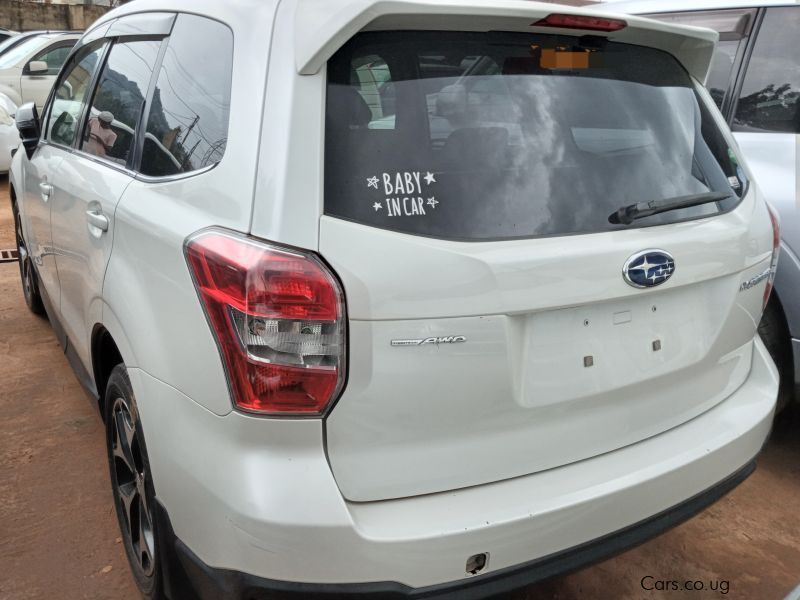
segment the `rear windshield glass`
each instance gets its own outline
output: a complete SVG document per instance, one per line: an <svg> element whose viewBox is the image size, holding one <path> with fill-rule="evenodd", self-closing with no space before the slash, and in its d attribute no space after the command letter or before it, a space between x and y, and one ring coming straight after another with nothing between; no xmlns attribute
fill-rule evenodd
<svg viewBox="0 0 800 600"><path fill-rule="evenodd" d="M379 32L358 34L329 61L326 118L325 213L384 229L449 239L484 240L595 232L663 224L711 215L734 208L745 190L746 180L727 139L717 127L709 105L698 92L692 79L672 55L650 48L607 42L600 38L503 33ZM609 222L609 216L624 205L710 192L729 193L725 200L643 218L628 226Z"/></svg>

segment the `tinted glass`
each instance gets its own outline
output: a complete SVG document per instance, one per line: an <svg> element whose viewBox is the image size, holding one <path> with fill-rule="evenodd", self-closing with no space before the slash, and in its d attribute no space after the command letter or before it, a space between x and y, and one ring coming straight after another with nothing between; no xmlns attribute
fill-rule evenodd
<svg viewBox="0 0 800 600"><path fill-rule="evenodd" d="M49 115L47 129L47 139L55 143L64 145L71 146L75 138L79 118L87 96L88 88L99 65L105 43L99 41L79 49L70 60L56 84Z"/></svg>
<svg viewBox="0 0 800 600"><path fill-rule="evenodd" d="M721 107L726 93L728 89L736 55L740 44L740 40L729 40L718 42L712 58L709 73L705 84L718 107Z"/></svg>
<svg viewBox="0 0 800 600"><path fill-rule="evenodd" d="M43 39L51 39L53 36L37 36L31 38L12 48L5 53L0 58L0 69L5 69L16 65L32 52L43 45Z"/></svg>
<svg viewBox="0 0 800 600"><path fill-rule="evenodd" d="M666 53L644 47L613 43L601 45L586 37L587 48L576 37L489 33L361 33L329 60L325 162L325 213L396 231L454 239L479 240L604 231L625 227L609 222L609 216L623 205L714 191L730 194L723 202L665 213L636 221L632 227L663 224L717 213L735 206L746 184L725 135L718 129L709 105L679 63Z"/></svg>
<svg viewBox="0 0 800 600"><path fill-rule="evenodd" d="M82 140L81 149L86 152L122 165L126 165L134 146L135 132L139 124L161 41L147 40L117 43L111 48L108 59L100 78L86 123Z"/></svg>
<svg viewBox="0 0 800 600"><path fill-rule="evenodd" d="M20 44L26 39L25 36L18 35L9 38L5 40L0 43L0 56L9 49Z"/></svg>
<svg viewBox="0 0 800 600"><path fill-rule="evenodd" d="M758 34L742 87L733 124L739 128L795 133L800 132L798 115L800 91L800 46L797 42L800 29L800 9L796 7L768 8Z"/></svg>
<svg viewBox="0 0 800 600"><path fill-rule="evenodd" d="M48 66L48 75L57 75L67 58L74 44L73 42L69 44L54 46L35 56L32 60L41 61L45 62Z"/></svg>
<svg viewBox="0 0 800 600"><path fill-rule="evenodd" d="M232 68L232 33L227 27L215 21L182 13L176 20L160 70L148 120L140 169L142 173L151 176L166 176L194 171L217 163L223 156L227 140Z"/></svg>

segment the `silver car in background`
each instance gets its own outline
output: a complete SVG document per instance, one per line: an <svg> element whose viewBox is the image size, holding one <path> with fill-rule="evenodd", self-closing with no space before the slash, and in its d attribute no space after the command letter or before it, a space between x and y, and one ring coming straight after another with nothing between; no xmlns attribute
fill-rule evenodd
<svg viewBox="0 0 800 600"><path fill-rule="evenodd" d="M800 4L785 1L691 0L635 0L604 4L602 9L617 13L638 14L673 23L711 28L719 32L720 37L706 82L706 86L728 122L748 164L768 202L777 209L781 219L781 252L772 295L760 326L761 335L781 372L780 409L794 399L800 399L800 45L796 42L800 28Z"/></svg>

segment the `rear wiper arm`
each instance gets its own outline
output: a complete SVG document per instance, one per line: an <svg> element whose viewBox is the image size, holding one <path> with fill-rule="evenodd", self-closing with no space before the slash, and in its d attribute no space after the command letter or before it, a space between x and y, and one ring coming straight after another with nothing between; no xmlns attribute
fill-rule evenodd
<svg viewBox="0 0 800 600"><path fill-rule="evenodd" d="M638 219L665 212L685 208L716 202L729 198L731 194L722 192L707 192L694 194L644 202L623 206L608 217L609 223L629 225Z"/></svg>

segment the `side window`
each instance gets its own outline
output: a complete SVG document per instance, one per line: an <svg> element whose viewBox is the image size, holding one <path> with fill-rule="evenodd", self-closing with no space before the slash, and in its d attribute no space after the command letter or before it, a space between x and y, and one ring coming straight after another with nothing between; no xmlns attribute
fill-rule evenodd
<svg viewBox="0 0 800 600"><path fill-rule="evenodd" d="M777 7L768 9L759 31L741 90L733 122L735 129L751 129L791 133L800 133L800 121L798 117L800 90L800 47L797 43L797 33L800 29L800 9L796 7Z"/></svg>
<svg viewBox="0 0 800 600"><path fill-rule="evenodd" d="M46 63L48 67L47 75L58 75L70 52L75 43L71 43L56 45L52 46L33 58L32 61L42 61Z"/></svg>
<svg viewBox="0 0 800 600"><path fill-rule="evenodd" d="M53 143L68 146L72 146L76 133L77 125L87 94L90 83L99 65L105 45L105 41L99 41L79 49L71 59L55 86L55 93L51 101L50 111L44 138Z"/></svg>
<svg viewBox="0 0 800 600"><path fill-rule="evenodd" d="M180 13L173 28L159 73L147 123L140 170L147 176L166 176L194 171L219 162L224 154L227 138L230 102L233 44L232 32L225 25L206 18Z"/></svg>
<svg viewBox="0 0 800 600"><path fill-rule="evenodd" d="M133 149L135 134L141 118L146 97L162 40L127 41L116 42L111 49L94 95L84 128L81 145L83 151L125 166Z"/></svg>

